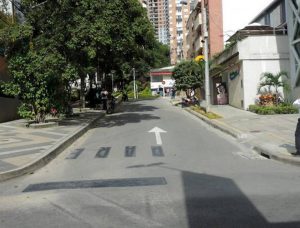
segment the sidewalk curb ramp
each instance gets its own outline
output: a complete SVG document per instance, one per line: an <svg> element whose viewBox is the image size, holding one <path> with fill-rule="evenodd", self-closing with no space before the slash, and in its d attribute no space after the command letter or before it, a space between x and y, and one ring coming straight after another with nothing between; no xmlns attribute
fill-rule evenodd
<svg viewBox="0 0 300 228"><path fill-rule="evenodd" d="M99 113L99 116L95 118L78 129L71 134L67 136L62 139L57 143L46 151L40 156L31 162L23 166L19 167L15 169L4 172L0 172L0 182L27 174L31 173L44 166L47 164L63 151L68 147L75 141L90 129L91 129L94 124L100 119L106 115L103 113Z"/></svg>

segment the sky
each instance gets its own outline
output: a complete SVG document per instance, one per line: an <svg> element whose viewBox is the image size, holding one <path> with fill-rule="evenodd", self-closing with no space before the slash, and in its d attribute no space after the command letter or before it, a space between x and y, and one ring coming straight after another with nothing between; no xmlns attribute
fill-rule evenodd
<svg viewBox="0 0 300 228"><path fill-rule="evenodd" d="M230 37L228 36L231 35L236 31L243 28L247 25L248 25L251 20L261 12L264 8L270 4L273 0L223 0L223 22L224 40L226 40Z"/></svg>

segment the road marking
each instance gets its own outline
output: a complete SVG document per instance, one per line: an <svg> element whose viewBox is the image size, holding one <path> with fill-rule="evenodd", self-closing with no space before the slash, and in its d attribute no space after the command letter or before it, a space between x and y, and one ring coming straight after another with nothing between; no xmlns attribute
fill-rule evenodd
<svg viewBox="0 0 300 228"><path fill-rule="evenodd" d="M163 150L161 146L151 146L152 151L152 155L156 157L163 157L164 155Z"/></svg>
<svg viewBox="0 0 300 228"><path fill-rule="evenodd" d="M84 150L83 148L79 148L81 149L77 149L71 152L65 159L77 159L79 156Z"/></svg>
<svg viewBox="0 0 300 228"><path fill-rule="evenodd" d="M49 182L34 184L32 184L27 187L22 191L24 192L30 192L50 190L65 189L72 189L93 188L116 187L132 187L147 186L166 185L167 183L166 179L163 177L149 177L145 178L131 178L117 179L95 180L72 181L62 182Z"/></svg>
<svg viewBox="0 0 300 228"><path fill-rule="evenodd" d="M156 139L157 146L158 145L162 145L162 140L160 134L161 133L168 133L162 129L158 128L160 127L155 127L149 131L147 132L151 133L155 133Z"/></svg>
<svg viewBox="0 0 300 228"><path fill-rule="evenodd" d="M126 146L125 149L125 157L135 157L136 155L136 146Z"/></svg>
<svg viewBox="0 0 300 228"><path fill-rule="evenodd" d="M96 154L96 156L94 157L99 158L106 158L108 155L110 151L111 147L101 147Z"/></svg>

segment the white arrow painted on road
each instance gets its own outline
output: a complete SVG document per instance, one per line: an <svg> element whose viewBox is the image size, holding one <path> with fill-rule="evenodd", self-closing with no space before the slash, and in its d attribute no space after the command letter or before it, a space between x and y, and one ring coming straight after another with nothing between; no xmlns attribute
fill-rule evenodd
<svg viewBox="0 0 300 228"><path fill-rule="evenodd" d="M162 140L160 134L161 133L168 133L162 129L158 127L155 127L148 132L150 133L155 133L156 138L156 142L158 145L162 145Z"/></svg>

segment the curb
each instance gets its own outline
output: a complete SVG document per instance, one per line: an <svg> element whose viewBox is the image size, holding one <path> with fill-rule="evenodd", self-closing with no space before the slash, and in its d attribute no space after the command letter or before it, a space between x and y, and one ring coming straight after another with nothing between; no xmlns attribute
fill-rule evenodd
<svg viewBox="0 0 300 228"><path fill-rule="evenodd" d="M299 166L300 166L300 157L292 157L283 155L279 155L274 153L267 149L263 147L258 146L254 146L253 149L254 150L259 154L264 157L275 160L292 165Z"/></svg>
<svg viewBox="0 0 300 228"><path fill-rule="evenodd" d="M70 135L60 140L57 144L50 148L42 155L33 161L21 167L19 167L15 169L0 173L0 182L27 174L35 171L40 168L41 168L47 164L63 151L68 147L75 141L85 133L100 119L106 114L102 113L99 113L99 116L92 120L88 123L78 129Z"/></svg>
<svg viewBox="0 0 300 228"><path fill-rule="evenodd" d="M247 134L244 133L235 128L232 127L217 120L211 120L208 118L194 111L189 108L184 108L184 110L194 115L202 120L211 126L224 132L234 137L239 139L243 139L247 138Z"/></svg>
<svg viewBox="0 0 300 228"><path fill-rule="evenodd" d="M243 139L247 138L247 134L244 133L226 124L220 122L216 120L211 120L208 118L188 108L184 108L184 110L196 116L205 122L213 127L222 131L234 137L239 139ZM252 146L252 149L260 155L266 158L271 159L282 162L288 164L298 166L300 166L300 157L292 157L271 152L269 149L262 147L264 146L259 146L255 145L257 146Z"/></svg>

